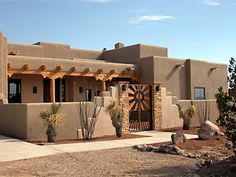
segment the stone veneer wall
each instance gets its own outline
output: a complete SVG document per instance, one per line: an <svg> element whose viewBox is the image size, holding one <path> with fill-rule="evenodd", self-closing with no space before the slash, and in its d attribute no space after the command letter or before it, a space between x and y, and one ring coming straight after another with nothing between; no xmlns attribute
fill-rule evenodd
<svg viewBox="0 0 236 177"><path fill-rule="evenodd" d="M152 110L153 108L152 113L152 129L155 130L160 130L162 125L162 102L161 91L160 86L156 85L155 85L153 86L152 87ZM156 89L156 87L159 87L159 90Z"/></svg>
<svg viewBox="0 0 236 177"><path fill-rule="evenodd" d="M129 131L129 103L128 84L124 84L120 85L119 84L119 89L120 97L119 99L121 106L122 104L124 117L122 124L123 124L123 132L125 133ZM126 86L126 90L124 91L122 90L122 85L127 85Z"/></svg>

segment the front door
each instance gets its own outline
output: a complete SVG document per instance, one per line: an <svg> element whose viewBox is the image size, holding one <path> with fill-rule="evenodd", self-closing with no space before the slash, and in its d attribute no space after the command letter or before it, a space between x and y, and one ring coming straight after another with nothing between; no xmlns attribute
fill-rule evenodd
<svg viewBox="0 0 236 177"><path fill-rule="evenodd" d="M152 119L151 100L151 88L149 85L133 84L129 84L128 88L129 96L129 130L132 131L138 131L151 130L152 126Z"/></svg>
<svg viewBox="0 0 236 177"><path fill-rule="evenodd" d="M19 79L9 79L8 82L8 102L11 103L21 103L21 80Z"/></svg>

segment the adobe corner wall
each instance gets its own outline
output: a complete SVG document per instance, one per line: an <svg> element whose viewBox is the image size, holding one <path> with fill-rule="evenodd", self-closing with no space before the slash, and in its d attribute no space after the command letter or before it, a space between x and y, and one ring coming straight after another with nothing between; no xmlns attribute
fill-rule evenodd
<svg viewBox="0 0 236 177"><path fill-rule="evenodd" d="M7 37L1 33L0 34L0 94L2 94L6 100L8 94L7 93Z"/></svg>

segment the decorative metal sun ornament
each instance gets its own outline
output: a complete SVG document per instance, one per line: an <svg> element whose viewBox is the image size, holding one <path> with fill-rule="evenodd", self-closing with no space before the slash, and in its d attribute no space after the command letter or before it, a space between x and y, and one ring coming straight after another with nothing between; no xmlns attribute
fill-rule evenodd
<svg viewBox="0 0 236 177"><path fill-rule="evenodd" d="M149 86L143 85L129 85L128 89L129 95L129 110L132 111L146 111L150 110L150 91Z"/></svg>

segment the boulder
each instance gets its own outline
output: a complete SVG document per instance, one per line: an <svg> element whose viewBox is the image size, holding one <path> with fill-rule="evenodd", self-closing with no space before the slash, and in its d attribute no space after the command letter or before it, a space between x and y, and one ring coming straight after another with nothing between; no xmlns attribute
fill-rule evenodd
<svg viewBox="0 0 236 177"><path fill-rule="evenodd" d="M182 133L175 133L177 134L173 134L171 135L171 139L173 143L174 144L180 144L185 142L186 140L186 136Z"/></svg>
<svg viewBox="0 0 236 177"><path fill-rule="evenodd" d="M206 121L202 124L201 128L198 131L198 137L203 140L206 140L211 139L217 136L222 134L218 126L213 123L210 121Z"/></svg>

